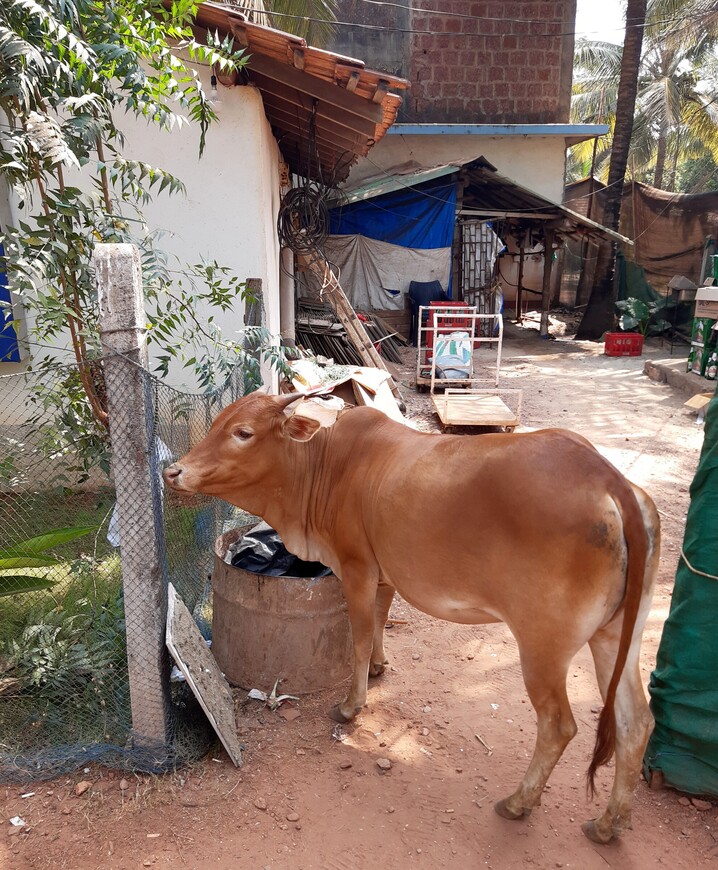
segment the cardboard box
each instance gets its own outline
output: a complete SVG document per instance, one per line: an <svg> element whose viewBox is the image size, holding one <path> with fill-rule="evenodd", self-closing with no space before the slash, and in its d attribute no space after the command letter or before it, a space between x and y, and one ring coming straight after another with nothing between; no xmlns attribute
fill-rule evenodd
<svg viewBox="0 0 718 870"><path fill-rule="evenodd" d="M704 408L709 404L715 393L698 393L684 403L685 407L695 410L700 410Z"/></svg>
<svg viewBox="0 0 718 870"><path fill-rule="evenodd" d="M718 287L700 287L696 293L696 306L694 316L697 318L707 318L718 319Z"/></svg>
<svg viewBox="0 0 718 870"><path fill-rule="evenodd" d="M700 424L704 422L706 410L713 397L714 393L700 393L695 395L685 402L684 406L696 412L696 423Z"/></svg>

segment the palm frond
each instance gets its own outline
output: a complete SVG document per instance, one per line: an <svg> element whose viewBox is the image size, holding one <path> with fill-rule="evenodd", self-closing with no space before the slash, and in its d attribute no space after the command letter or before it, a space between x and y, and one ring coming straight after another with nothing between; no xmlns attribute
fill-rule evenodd
<svg viewBox="0 0 718 870"><path fill-rule="evenodd" d="M309 44L317 46L325 45L334 33L338 5L337 0L230 0L226 4L247 12L254 22L268 24L281 30L304 38Z"/></svg>

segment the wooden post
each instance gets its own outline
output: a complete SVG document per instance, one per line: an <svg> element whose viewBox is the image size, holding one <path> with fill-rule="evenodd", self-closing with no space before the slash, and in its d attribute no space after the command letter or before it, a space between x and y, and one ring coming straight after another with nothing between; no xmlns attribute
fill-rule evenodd
<svg viewBox="0 0 718 870"><path fill-rule="evenodd" d="M315 275L320 283L322 296L327 298L347 334L348 339L356 349L365 365L388 371L384 362L363 325L357 317L336 276L325 259L319 255L299 255L299 264ZM387 382L402 411L406 408L403 399L394 378L390 374Z"/></svg>
<svg viewBox="0 0 718 870"><path fill-rule="evenodd" d="M127 244L98 244L92 257L96 272L100 313L100 325L112 449L112 468L116 491L125 613L131 711L135 745L159 750L169 746L169 659L165 645L165 627L167 603L163 556L164 538L161 511L161 492L156 446L150 425L151 400L146 375L148 359L145 337L145 316L139 253L135 246Z"/></svg>
<svg viewBox="0 0 718 870"><path fill-rule="evenodd" d="M548 338L548 320L551 297L551 277L553 250L554 229L550 227L545 227L544 232L544 264L542 288L542 305L540 325L540 338Z"/></svg>
<svg viewBox="0 0 718 870"><path fill-rule="evenodd" d="M286 347L295 347L296 341L295 316L294 256L291 248L285 247L281 249L280 258L280 332L282 345Z"/></svg>
<svg viewBox="0 0 718 870"><path fill-rule="evenodd" d="M524 266L525 246L525 233L521 236L521 240L519 246L519 258L516 303L516 322L520 324L522 320L522 313L523 281Z"/></svg>

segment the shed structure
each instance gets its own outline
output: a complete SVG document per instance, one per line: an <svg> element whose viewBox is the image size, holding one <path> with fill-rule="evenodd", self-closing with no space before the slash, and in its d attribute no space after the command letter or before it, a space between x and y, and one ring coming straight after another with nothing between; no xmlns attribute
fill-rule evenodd
<svg viewBox="0 0 718 870"><path fill-rule="evenodd" d="M481 157L463 164L450 164L408 173L387 174L347 191L332 213L331 232L326 246L331 259L340 267L355 306L378 309L403 309L411 281L439 280L451 298L461 299L501 282L506 296L520 313L526 291L540 294L546 329L552 287L551 276L552 257L546 258L543 251L557 249L565 239L608 238L630 244L629 240L589 218L519 184L499 173L489 161ZM526 279L524 268L529 258L541 262L539 281Z"/></svg>

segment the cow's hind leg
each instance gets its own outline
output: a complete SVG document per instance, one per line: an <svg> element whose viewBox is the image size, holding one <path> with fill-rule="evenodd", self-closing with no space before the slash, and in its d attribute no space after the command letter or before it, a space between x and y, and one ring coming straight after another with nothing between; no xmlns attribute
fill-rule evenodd
<svg viewBox="0 0 718 870"><path fill-rule="evenodd" d="M522 651L521 661L526 688L537 715L537 736L534 754L526 773L517 790L510 796L494 805L496 812L503 817L513 820L529 814L534 806L540 804L540 798L550 774L565 748L576 733L576 726L566 691L566 678L571 656L552 660L543 659L539 653L528 654Z"/></svg>
<svg viewBox="0 0 718 870"><path fill-rule="evenodd" d="M585 823L582 828L588 838L597 843L607 843L622 830L631 828L631 810L634 790L638 779L646 746L651 729L652 719L646 699L639 670L640 640L634 639L617 691L614 708L616 719L615 772L612 790L606 810L599 818ZM621 624L620 620L597 633L589 642L595 663L598 681L604 699L616 659Z"/></svg>
<svg viewBox="0 0 718 870"><path fill-rule="evenodd" d="M375 618L373 644L368 676L375 677L383 673L388 662L384 648L384 631L395 592L394 588L381 581L376 592L375 611Z"/></svg>

